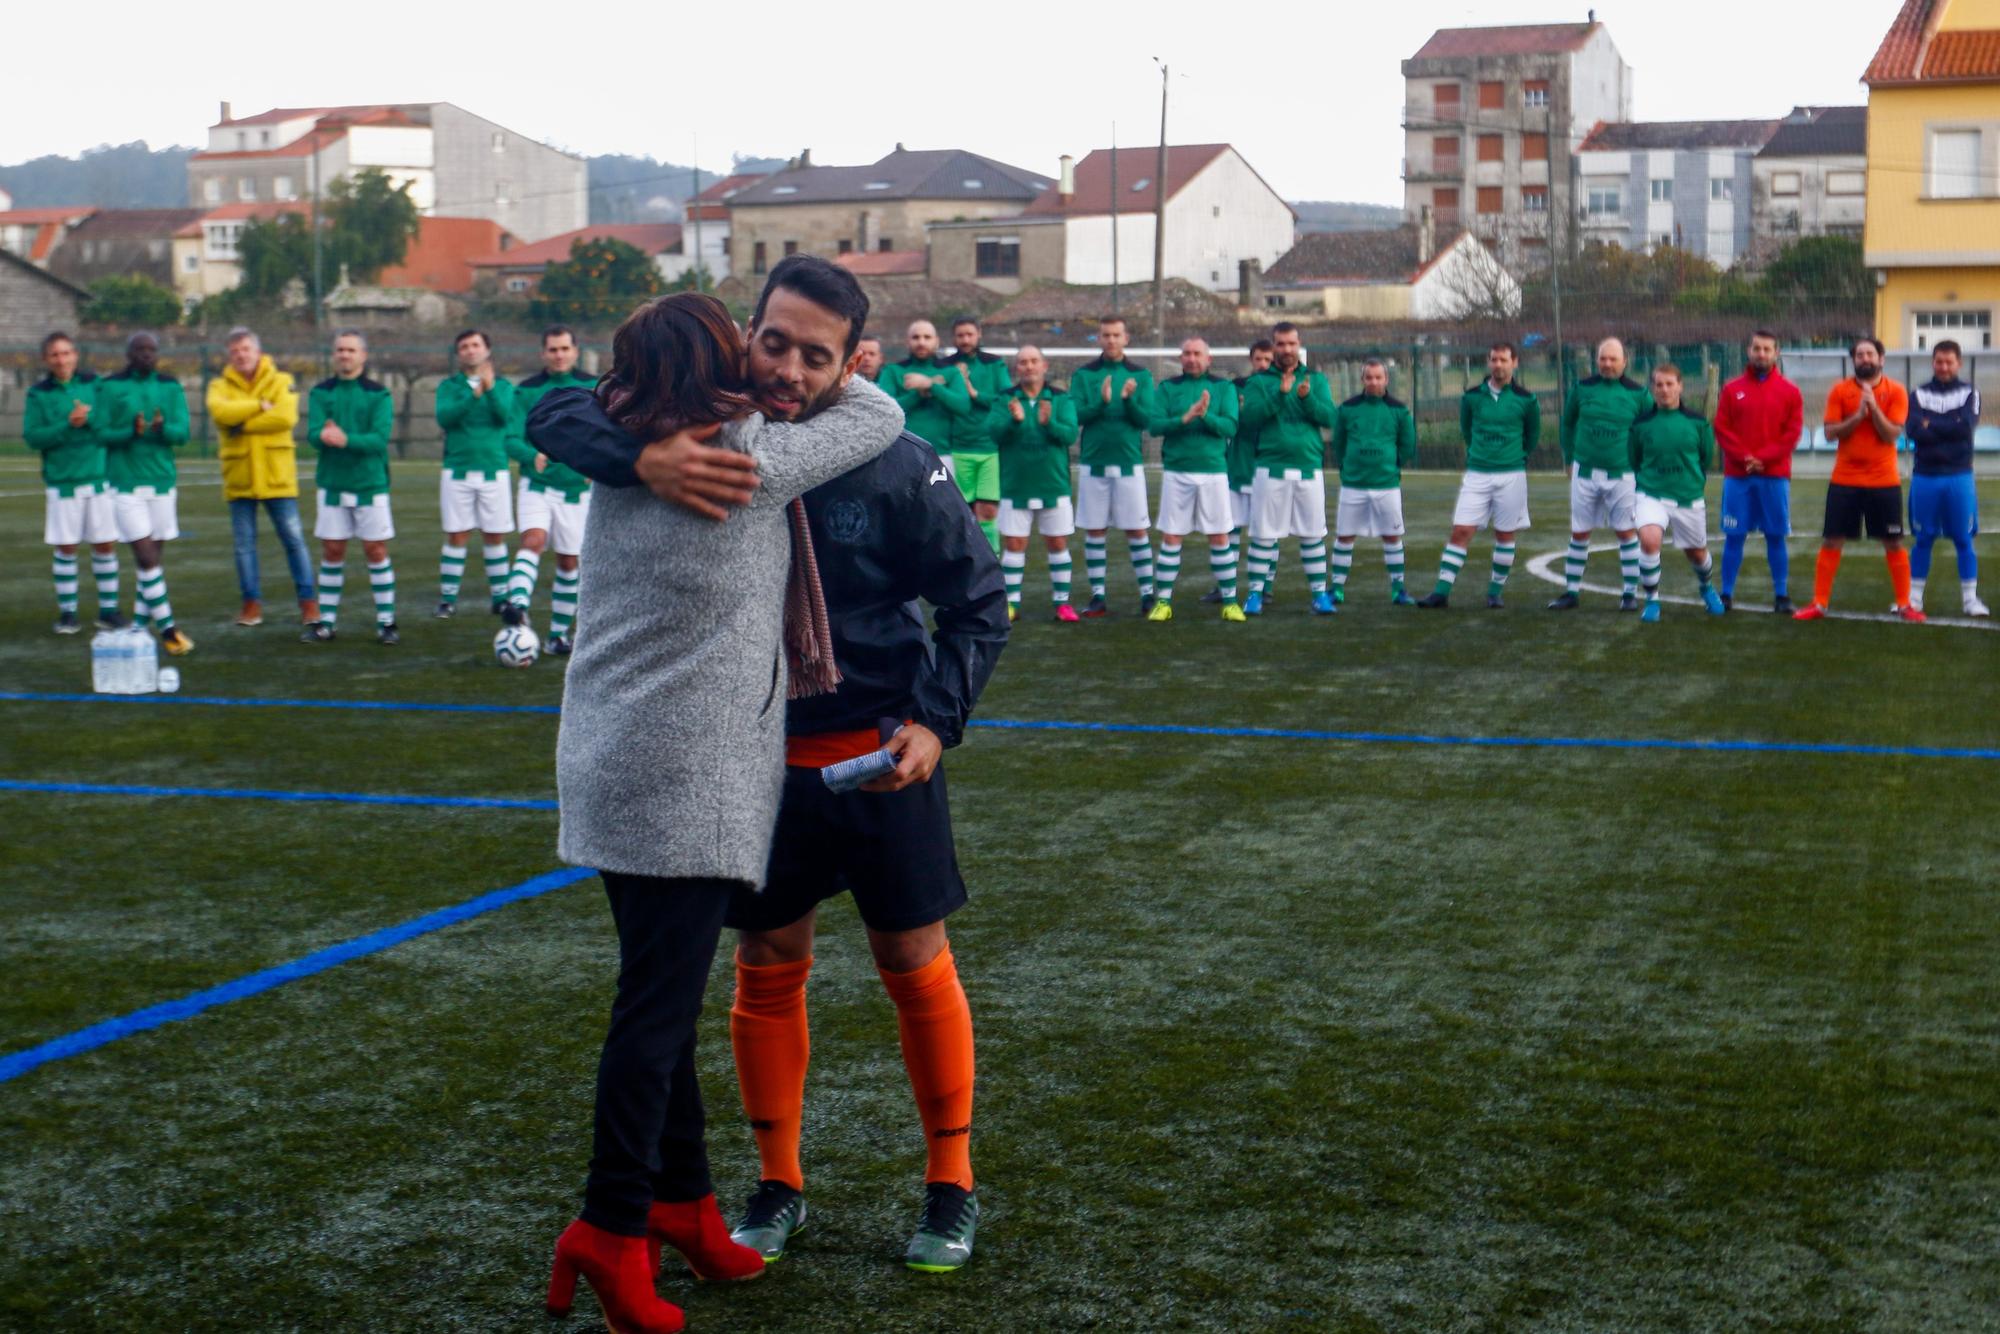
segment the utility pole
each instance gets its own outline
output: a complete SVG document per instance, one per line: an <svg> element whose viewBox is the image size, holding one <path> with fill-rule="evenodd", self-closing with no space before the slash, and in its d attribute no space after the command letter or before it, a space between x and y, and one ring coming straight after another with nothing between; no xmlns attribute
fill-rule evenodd
<svg viewBox="0 0 2000 1334"><path fill-rule="evenodd" d="M698 133L693 137L693 150L695 161L692 172L692 190L689 207L693 210L695 285L697 292L705 291L705 280L702 268L703 263L701 207L698 202L701 191L701 175L698 163Z"/></svg>
<svg viewBox="0 0 2000 1334"><path fill-rule="evenodd" d="M1554 205L1556 178L1554 155L1556 145L1554 107L1555 98L1551 97L1546 112L1546 135L1550 150L1550 195L1552 203L1549 213L1549 222L1552 229L1546 248L1550 258L1553 329L1556 369L1557 421L1562 421L1566 410L1566 383L1567 361L1562 329L1562 280L1561 251L1566 244L1576 205L1573 188L1565 188L1560 212ZM1566 132L1562 141L1564 176L1568 177L1571 160ZM1566 186L1573 186L1573 180L1565 180Z"/></svg>
<svg viewBox="0 0 2000 1334"><path fill-rule="evenodd" d="M1111 315L1119 314L1121 310L1119 298L1119 233L1118 210L1119 199L1116 127L1114 119L1111 129L1110 176L1111 268Z"/></svg>
<svg viewBox="0 0 2000 1334"><path fill-rule="evenodd" d="M1155 180L1155 226L1153 303L1156 340L1163 344L1167 336L1164 279L1165 232L1168 160L1167 117L1169 71L1167 64L1154 57L1161 70L1162 84L1159 148Z"/></svg>
<svg viewBox="0 0 2000 1334"><path fill-rule="evenodd" d="M320 141L316 125L313 130L313 147L310 160L310 194L309 215L312 251L312 306L316 348L320 357L324 359L326 343L323 327L323 308L322 243L319 210L320 184Z"/></svg>

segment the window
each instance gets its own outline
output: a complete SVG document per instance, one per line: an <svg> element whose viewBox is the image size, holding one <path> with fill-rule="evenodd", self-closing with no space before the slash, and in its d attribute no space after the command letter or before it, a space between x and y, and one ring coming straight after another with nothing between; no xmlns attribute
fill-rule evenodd
<svg viewBox="0 0 2000 1334"><path fill-rule="evenodd" d="M200 257L195 253L190 252L183 255L182 260L182 271L188 273L194 273L199 271L200 265Z"/></svg>
<svg viewBox="0 0 2000 1334"><path fill-rule="evenodd" d="M1504 110L1505 83L1496 81L1488 81L1478 84L1478 107L1482 110Z"/></svg>
<svg viewBox="0 0 2000 1334"><path fill-rule="evenodd" d="M967 178L962 181L963 188L970 190L978 190L983 188L983 180L978 178Z"/></svg>
<svg viewBox="0 0 2000 1334"><path fill-rule="evenodd" d="M767 273L767 258L766 243L762 241L756 241L753 248L752 270L754 274L761 275Z"/></svg>
<svg viewBox="0 0 2000 1334"><path fill-rule="evenodd" d="M1991 191L1982 181L1981 162L1982 136L1978 130L1933 131L1931 138L1931 166L1930 195L1936 198L1972 198Z"/></svg>
<svg viewBox="0 0 2000 1334"><path fill-rule="evenodd" d="M260 147L268 147L271 145L271 133L268 129L260 132Z"/></svg>
<svg viewBox="0 0 2000 1334"><path fill-rule="evenodd" d="M1727 202L1733 200L1733 191L1734 181L1729 178L1711 178L1709 182L1711 202Z"/></svg>
<svg viewBox="0 0 2000 1334"><path fill-rule="evenodd" d="M892 183L887 181L871 181L864 184L864 191L885 191L892 188Z"/></svg>
<svg viewBox="0 0 2000 1334"><path fill-rule="evenodd" d="M894 247L892 238L886 236L878 238L878 252L887 253L893 251Z"/></svg>
<svg viewBox="0 0 2000 1334"><path fill-rule="evenodd" d="M509 293L520 294L528 292L531 286L531 279L524 277L510 277L506 283L506 288Z"/></svg>
<svg viewBox="0 0 2000 1334"><path fill-rule="evenodd" d="M253 201L257 198L255 177L240 177L237 184L239 200L248 201Z"/></svg>
<svg viewBox="0 0 2000 1334"><path fill-rule="evenodd" d="M507 150L505 132L496 130L491 133L490 140L490 151L494 153L503 153Z"/></svg>
<svg viewBox="0 0 2000 1334"><path fill-rule="evenodd" d="M799 243L795 240L787 240L783 243L784 255L788 257L798 253Z"/></svg>
<svg viewBox="0 0 2000 1334"><path fill-rule="evenodd" d="M1547 186L1523 186L1521 195L1523 212L1534 214L1547 214L1549 203Z"/></svg>
<svg viewBox="0 0 2000 1334"><path fill-rule="evenodd" d="M216 177L208 177L203 180L202 187L203 201L209 204L219 204L222 199L223 188L221 179Z"/></svg>
<svg viewBox="0 0 2000 1334"><path fill-rule="evenodd" d="M1549 141L1547 133L1536 132L1522 134L1522 161L1547 161L1549 156Z"/></svg>
<svg viewBox="0 0 2000 1334"><path fill-rule="evenodd" d="M1827 174L1826 193L1831 196L1859 196L1865 193L1865 173L1860 171L1834 171Z"/></svg>
<svg viewBox="0 0 2000 1334"><path fill-rule="evenodd" d="M1549 84L1547 80L1526 80L1523 85L1522 103L1524 108L1537 109L1545 109L1549 104Z"/></svg>
<svg viewBox="0 0 2000 1334"><path fill-rule="evenodd" d="M247 131L239 131L236 133L237 147L237 151L247 151L249 146L249 137Z"/></svg>
<svg viewBox="0 0 2000 1334"><path fill-rule="evenodd" d="M1221 275L1219 270L1211 270L1211 281L1214 283L1219 283L1221 279Z"/></svg>
<svg viewBox="0 0 2000 1334"><path fill-rule="evenodd" d="M794 185L778 185L773 187L772 193L776 195L795 195L798 191L798 187Z"/></svg>
<svg viewBox="0 0 2000 1334"><path fill-rule="evenodd" d="M1434 220L1456 222L1460 205L1460 194L1456 186L1436 189L1433 194Z"/></svg>
<svg viewBox="0 0 2000 1334"><path fill-rule="evenodd" d="M296 192L293 178L287 174L274 177L272 186L274 199L282 201L292 200L296 198Z"/></svg>
<svg viewBox="0 0 2000 1334"><path fill-rule="evenodd" d="M1659 233L1653 239L1654 248L1671 248L1674 242L1673 233Z"/></svg>
<svg viewBox="0 0 2000 1334"><path fill-rule="evenodd" d="M1461 105L1459 84L1454 83L1441 83L1433 86L1433 100L1434 110L1440 115L1447 115L1455 117L1459 114Z"/></svg>
<svg viewBox="0 0 2000 1334"><path fill-rule="evenodd" d="M977 239L975 276L983 278L1018 277L1020 272L1020 245L1018 237L982 237Z"/></svg>
<svg viewBox="0 0 2000 1334"><path fill-rule="evenodd" d="M206 258L218 260L235 260L238 256L237 244L243 224L239 222L208 224L204 229Z"/></svg>
<svg viewBox="0 0 2000 1334"><path fill-rule="evenodd" d="M1219 204L1212 206L1212 217L1219 219L1222 215L1222 209Z"/></svg>
<svg viewBox="0 0 2000 1334"><path fill-rule="evenodd" d="M1586 210L1588 215L1593 217L1618 216L1622 211L1622 194L1616 187L1606 188L1592 187L1587 191Z"/></svg>
<svg viewBox="0 0 2000 1334"><path fill-rule="evenodd" d="M494 187L494 203L499 206L506 206L510 201L508 182L504 180L496 180Z"/></svg>
<svg viewBox="0 0 2000 1334"><path fill-rule="evenodd" d="M1649 183L1649 197L1651 202L1660 203L1671 203L1673 198L1673 181L1668 178L1654 178Z"/></svg>
<svg viewBox="0 0 2000 1334"><path fill-rule="evenodd" d="M847 238L840 238L837 242L837 254L842 255L846 255L852 252L853 248L853 243L851 239Z"/></svg>
<svg viewBox="0 0 2000 1334"><path fill-rule="evenodd" d="M1918 311L1913 314L1915 329L1915 350L1928 351L1935 342L1950 339L1981 350L1992 349L1992 310L1962 310Z"/></svg>
<svg viewBox="0 0 2000 1334"><path fill-rule="evenodd" d="M1504 158L1504 138L1498 134L1480 134L1477 139L1477 162L1501 162Z"/></svg>
<svg viewBox="0 0 2000 1334"><path fill-rule="evenodd" d="M1477 189L1477 212L1481 215L1497 215L1503 211L1503 188L1495 186L1484 186Z"/></svg>
<svg viewBox="0 0 2000 1334"><path fill-rule="evenodd" d="M1136 194L1148 187L1151 183L1150 177L1140 177L1131 187L1131 191Z"/></svg>
<svg viewBox="0 0 2000 1334"><path fill-rule="evenodd" d="M1778 172L1772 176L1771 194L1775 197L1796 197L1800 195L1802 186L1802 174L1797 172Z"/></svg>

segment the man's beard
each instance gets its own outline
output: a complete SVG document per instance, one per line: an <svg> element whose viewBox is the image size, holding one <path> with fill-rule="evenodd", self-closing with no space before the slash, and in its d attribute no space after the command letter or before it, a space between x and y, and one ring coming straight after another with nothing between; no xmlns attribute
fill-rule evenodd
<svg viewBox="0 0 2000 1334"><path fill-rule="evenodd" d="M759 411L773 420L794 422L803 421L831 407L840 397L844 386L837 382L816 396L799 401L799 408L790 414L774 409L766 395L772 391L784 389L780 385L769 383L759 386L756 395ZM788 399L790 391L785 391Z"/></svg>
<svg viewBox="0 0 2000 1334"><path fill-rule="evenodd" d="M1863 367L1857 366L1855 370L1855 378L1859 381L1865 383L1875 380L1881 373L1879 367Z"/></svg>

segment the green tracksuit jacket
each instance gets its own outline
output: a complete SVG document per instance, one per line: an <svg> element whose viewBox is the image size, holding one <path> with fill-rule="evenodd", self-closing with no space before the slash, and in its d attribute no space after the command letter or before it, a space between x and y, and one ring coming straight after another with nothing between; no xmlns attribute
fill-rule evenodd
<svg viewBox="0 0 2000 1334"><path fill-rule="evenodd" d="M977 350L970 358L955 352L941 363L945 372L957 379L960 375L958 366L963 365L973 393L967 394L962 380L957 392L940 400L951 418L948 435L952 453L992 454L996 448L994 433L989 428L992 411L1002 402L1011 386L1011 375L1003 358Z"/></svg>
<svg viewBox="0 0 2000 1334"><path fill-rule="evenodd" d="M1332 452L1342 485L1364 490L1385 490L1400 487L1402 470L1416 464L1416 431L1412 411L1392 395L1375 396L1364 393L1344 401L1338 409L1333 435Z"/></svg>
<svg viewBox="0 0 2000 1334"><path fill-rule="evenodd" d="M508 472L507 437L519 431L516 422L515 386L503 378L497 378L492 388L475 397L465 374L452 374L437 387L435 418L445 433L443 467L446 474L457 479L473 472L496 478Z"/></svg>
<svg viewBox="0 0 2000 1334"><path fill-rule="evenodd" d="M1081 430L1080 461L1091 475L1136 475L1143 462L1143 438L1150 420L1156 387L1150 372L1125 358L1113 362L1102 356L1074 372L1067 390L1075 401ZM1129 398L1123 396L1126 381L1136 382L1137 387ZM1102 396L1106 381L1111 385L1111 400L1107 405Z"/></svg>
<svg viewBox="0 0 2000 1334"><path fill-rule="evenodd" d="M1565 465L1575 464L1583 473L1599 470L1615 476L1628 472L1630 429L1639 416L1654 406L1648 390L1626 376L1613 381L1594 375L1580 381L1566 400L1561 429L1561 446Z"/></svg>
<svg viewBox="0 0 2000 1334"><path fill-rule="evenodd" d="M1467 449L1467 471L1497 473L1522 471L1539 442L1541 417L1539 402L1532 393L1513 383L1496 394L1488 380L1483 380L1464 393L1460 407L1460 427Z"/></svg>
<svg viewBox="0 0 2000 1334"><path fill-rule="evenodd" d="M1021 508L1038 501L1046 507L1071 494L1070 449L1079 436L1075 399L1063 391L1046 384L1038 395L1031 397L1018 387L1010 386L988 418L999 455L1001 492L1004 499ZM1020 401L1026 420L1015 422L1007 404ZM1040 403L1050 403L1050 417L1046 425L1037 421Z"/></svg>
<svg viewBox="0 0 2000 1334"><path fill-rule="evenodd" d="M80 369L69 381L60 383L47 374L30 388L24 407L23 432L27 445L41 453L43 485L67 497L84 488L102 488L106 482L106 451L98 432L95 411L100 381L95 374ZM69 426L68 417L77 402L94 409L82 427Z"/></svg>
<svg viewBox="0 0 2000 1334"><path fill-rule="evenodd" d="M1162 471L1202 474L1227 474L1227 448L1236 430L1239 407L1233 382L1213 373L1198 377L1179 375L1158 384L1148 432L1162 439ZM1206 414L1186 423L1181 420L1206 391L1210 402Z"/></svg>
<svg viewBox="0 0 2000 1334"><path fill-rule="evenodd" d="M590 480L566 465L544 456L544 466L538 470L534 463L541 452L527 435L526 421L541 397L552 390L569 387L592 388L596 379L567 372L556 374L544 371L523 380L516 388L515 431L506 441L507 453L520 467L521 476L529 488L560 494L567 501L576 502L589 490Z"/></svg>
<svg viewBox="0 0 2000 1334"><path fill-rule="evenodd" d="M97 406L90 419L106 449L106 477L114 491L130 492L148 486L161 495L177 487L177 471L174 450L189 443L190 423L185 392L179 382L156 371L142 376L126 370L98 381ZM135 430L135 417L143 414L147 424L143 431ZM157 429L151 424L156 411L161 419Z"/></svg>
<svg viewBox="0 0 2000 1334"><path fill-rule="evenodd" d="M910 358L885 366L878 379L878 385L893 397L904 410L907 430L927 441L941 456L951 452L952 419L969 413L963 382L956 370L947 370L941 361L934 357L921 360ZM913 374L929 377L939 381L927 391L904 388L905 377Z"/></svg>
<svg viewBox="0 0 2000 1334"><path fill-rule="evenodd" d="M315 486L336 504L348 503L339 498L351 494L356 504L367 504L390 489L389 453L393 431L393 401L389 389L364 375L353 379L330 377L314 386L308 396L307 442L318 451ZM320 440L322 428L330 421L347 434L347 444L335 448Z"/></svg>
<svg viewBox="0 0 2000 1334"><path fill-rule="evenodd" d="M1256 457L1261 428L1244 421L1239 417L1237 428L1226 453L1229 484L1233 490L1248 490L1253 483ZM1237 391L1240 412L1250 377L1238 376L1232 382Z"/></svg>
<svg viewBox="0 0 2000 1334"><path fill-rule="evenodd" d="M1275 365L1251 377L1245 391L1242 408L1242 422L1260 431L1255 466L1278 474L1291 469L1316 474L1323 466L1325 439L1321 432L1335 424L1336 412L1329 381L1322 373L1302 367L1296 369L1291 392L1282 390L1284 375ZM1296 393L1300 374L1309 386L1306 398L1300 399Z"/></svg>
<svg viewBox="0 0 2000 1334"><path fill-rule="evenodd" d="M1686 506L1704 498L1708 466L1716 448L1712 428L1704 417L1684 407L1673 411L1661 411L1656 404L1639 417L1629 432L1628 463L1636 475L1635 490L1654 498Z"/></svg>

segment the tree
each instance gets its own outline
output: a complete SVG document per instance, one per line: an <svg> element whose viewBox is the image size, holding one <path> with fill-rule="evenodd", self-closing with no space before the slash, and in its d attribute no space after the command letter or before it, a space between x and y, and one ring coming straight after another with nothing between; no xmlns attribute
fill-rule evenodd
<svg viewBox="0 0 2000 1334"><path fill-rule="evenodd" d="M246 299L277 298L292 280L297 279L310 286L312 270L312 239L303 214L285 214L272 219L253 219L245 224L237 240L238 262L241 276L237 291Z"/></svg>
<svg viewBox="0 0 2000 1334"><path fill-rule="evenodd" d="M652 259L634 245L612 238L573 241L569 259L547 264L529 307L530 317L539 321L599 322L623 318L635 305L663 293L666 287Z"/></svg>
<svg viewBox="0 0 2000 1334"><path fill-rule="evenodd" d="M420 228L419 212L410 192L413 182L394 185L380 168L368 168L353 176L336 179L328 188L322 211L329 230L327 253L322 260L328 275L335 274L343 263L352 282L373 282L383 269L402 264Z"/></svg>
<svg viewBox="0 0 2000 1334"><path fill-rule="evenodd" d="M1872 310L1874 293L1861 244L1850 237L1816 236L1795 241L1773 257L1760 276L1759 283L1769 300L1786 313L1863 313Z"/></svg>
<svg viewBox="0 0 2000 1334"><path fill-rule="evenodd" d="M178 323L182 314L180 301L173 291L141 275L118 275L103 278L92 285L93 300L86 309L87 318L93 323L132 328L156 328Z"/></svg>

